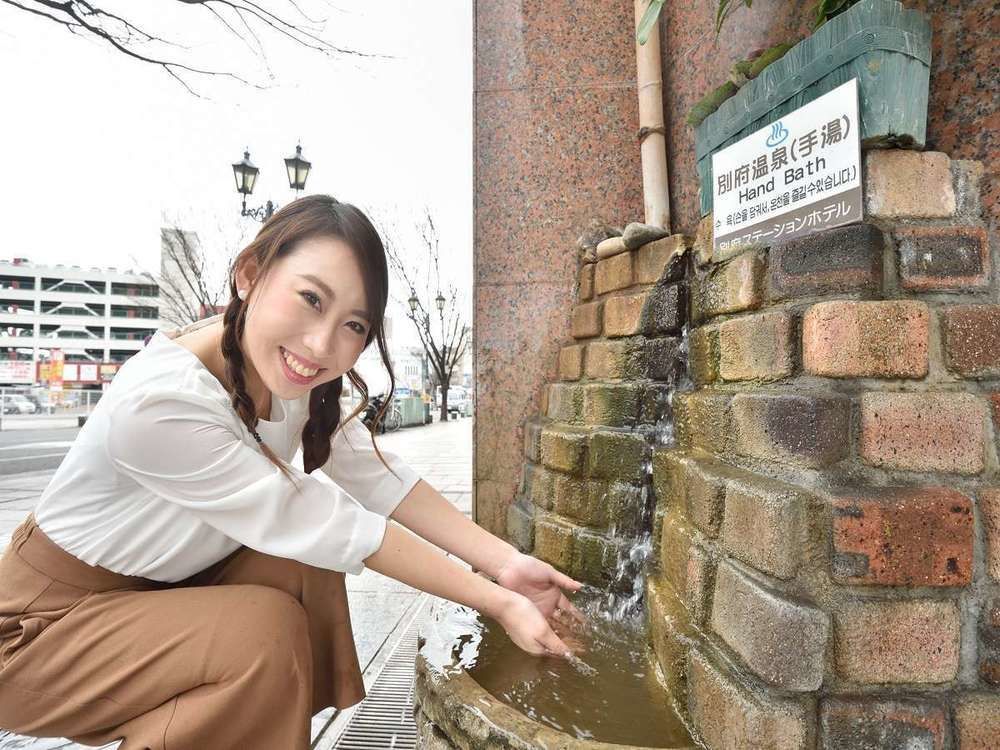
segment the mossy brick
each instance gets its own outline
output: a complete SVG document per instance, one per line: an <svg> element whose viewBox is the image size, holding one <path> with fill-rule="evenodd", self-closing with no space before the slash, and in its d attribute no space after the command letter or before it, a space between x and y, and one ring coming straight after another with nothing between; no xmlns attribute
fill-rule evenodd
<svg viewBox="0 0 1000 750"><path fill-rule="evenodd" d="M644 339L633 338L610 340L598 340L588 344L584 366L584 371L588 378L599 379L637 379L645 376L646 368L646 352Z"/></svg>
<svg viewBox="0 0 1000 750"><path fill-rule="evenodd" d="M772 300L846 293L873 295L880 292L882 284L884 238L882 232L874 225L868 223L832 229L798 238L771 247L768 262L769 295Z"/></svg>
<svg viewBox="0 0 1000 750"><path fill-rule="evenodd" d="M540 466L534 466L529 475L530 487L530 498L533 505L540 509L551 511L554 507L555 489L555 479L559 475Z"/></svg>
<svg viewBox="0 0 1000 750"><path fill-rule="evenodd" d="M823 681L825 656L831 635L830 616L818 609L788 598L764 585L739 570L732 562L727 560L720 563L717 569L710 622L712 629L738 654L751 671L767 684L789 691L806 692L818 690Z"/></svg>
<svg viewBox="0 0 1000 750"><path fill-rule="evenodd" d="M602 326L603 308L604 303L600 300L576 305L573 310L571 321L571 335L577 339L589 338L601 335Z"/></svg>
<svg viewBox="0 0 1000 750"><path fill-rule="evenodd" d="M695 533L682 516L668 512L663 517L660 535L659 554L659 563L663 578L679 596L683 596L687 588L688 562Z"/></svg>
<svg viewBox="0 0 1000 750"><path fill-rule="evenodd" d="M983 378L1000 376L1000 305L960 305L944 308L941 312L941 327L947 367L950 371L967 378Z"/></svg>
<svg viewBox="0 0 1000 750"><path fill-rule="evenodd" d="M630 383L612 384L599 383L585 385L583 416L584 422L589 425L599 425L613 427L622 427L633 426L638 418L642 387Z"/></svg>
<svg viewBox="0 0 1000 750"><path fill-rule="evenodd" d="M573 551L569 575L581 581L603 589L608 589L617 583L619 590L631 584L631 581L614 581L620 553L620 543L586 529L576 528L574 532Z"/></svg>
<svg viewBox="0 0 1000 750"><path fill-rule="evenodd" d="M608 258L602 259L596 263L594 286L595 292L599 295L629 287L634 283L633 262L633 253L626 251Z"/></svg>
<svg viewBox="0 0 1000 750"><path fill-rule="evenodd" d="M641 284L661 283L678 280L683 277L684 270L683 255L686 246L684 236L679 234L666 237L646 244L638 248L634 255L635 259L634 267L636 283Z"/></svg>
<svg viewBox="0 0 1000 750"><path fill-rule="evenodd" d="M639 423L643 425L662 425L668 424L672 417L672 408L671 403L674 386L656 383L646 384L643 390L640 406Z"/></svg>
<svg viewBox="0 0 1000 750"><path fill-rule="evenodd" d="M580 267L578 278L578 298L580 302L588 301L593 297L594 291L594 272L595 264L585 264Z"/></svg>
<svg viewBox="0 0 1000 750"><path fill-rule="evenodd" d="M794 317L786 311L773 311L724 321L718 328L719 346L719 374L726 381L757 380L777 380L788 377L794 373L796 353Z"/></svg>
<svg viewBox="0 0 1000 750"><path fill-rule="evenodd" d="M696 528L710 538L718 536L723 517L728 482L738 475L736 471L714 461L689 458L683 462L684 478L684 504L688 517Z"/></svg>
<svg viewBox="0 0 1000 750"><path fill-rule="evenodd" d="M693 309L696 322L718 315L738 312L759 308L763 301L763 275L765 271L765 262L760 253L755 251L744 253L725 264L714 268L700 280L693 292Z"/></svg>
<svg viewBox="0 0 1000 750"><path fill-rule="evenodd" d="M540 463L540 444L541 434L544 424L540 418L534 417L525 421L524 426L524 454L526 458L535 463Z"/></svg>
<svg viewBox="0 0 1000 750"><path fill-rule="evenodd" d="M852 600L839 604L835 609L835 662L837 673L845 680L865 684L948 684L958 676L960 645L961 619L956 602L945 600L914 599L902 600Z"/></svg>
<svg viewBox="0 0 1000 750"><path fill-rule="evenodd" d="M940 472L967 475L980 474L985 467L986 454L985 447L989 415L985 400L975 394L959 392L870 392L862 395L860 405L860 458L868 464L882 468L924 472Z"/></svg>
<svg viewBox="0 0 1000 750"><path fill-rule="evenodd" d="M529 461L524 461L522 465L520 481L517 494L521 497L526 497L530 498L532 484L534 473L539 467L535 464Z"/></svg>
<svg viewBox="0 0 1000 750"><path fill-rule="evenodd" d="M588 526L599 527L606 527L608 523L608 514L604 496L607 488L603 482L559 474L554 481L555 504L553 509L560 515Z"/></svg>
<svg viewBox="0 0 1000 750"><path fill-rule="evenodd" d="M554 383L547 386L548 400L546 413L549 419L568 424L577 424L582 422L584 399L584 391L582 386L563 383Z"/></svg>
<svg viewBox="0 0 1000 750"><path fill-rule="evenodd" d="M668 284L659 284L650 290L643 314L642 331L648 335L654 336L679 333L686 322L686 285L678 282Z"/></svg>
<svg viewBox="0 0 1000 750"><path fill-rule="evenodd" d="M541 438L541 449L542 461L545 466L560 471L573 474L582 473L586 468L587 442L587 432L566 430L548 427L543 430Z"/></svg>
<svg viewBox="0 0 1000 750"><path fill-rule="evenodd" d="M707 548L699 544L693 544L690 548L687 563L685 602L691 620L701 626L706 623L711 611L712 596L715 583L717 561L715 555Z"/></svg>
<svg viewBox="0 0 1000 750"><path fill-rule="evenodd" d="M989 240L986 228L970 226L952 226L948 227L903 227L893 230L897 249L900 284L905 289L921 292L958 290L963 291L985 290L989 287L991 271Z"/></svg>
<svg viewBox="0 0 1000 750"><path fill-rule="evenodd" d="M561 348L559 353L558 362L558 372L560 380L569 381L576 381L582 376L584 355L586 345L568 345Z"/></svg>
<svg viewBox="0 0 1000 750"><path fill-rule="evenodd" d="M574 527L549 515L541 514L536 517L535 523L534 556L546 561L568 575L573 565Z"/></svg>
<svg viewBox="0 0 1000 750"><path fill-rule="evenodd" d="M604 301L604 327L605 335L612 338L637 335L644 332L644 315L649 295L649 291L636 294L621 295L608 298Z"/></svg>
<svg viewBox="0 0 1000 750"><path fill-rule="evenodd" d="M723 454L733 448L733 426L730 410L731 394L704 390L674 394L673 405L676 438L678 446L685 449L697 448L710 453Z"/></svg>
<svg viewBox="0 0 1000 750"><path fill-rule="evenodd" d="M823 700L820 708L821 750L861 750L865 748L923 748L930 750L944 750L952 746L949 715L943 704L933 699L909 699L891 700L830 698Z"/></svg>
<svg viewBox="0 0 1000 750"><path fill-rule="evenodd" d="M806 523L808 512L808 497L796 487L746 472L727 480L725 490L725 508L721 531L722 545L728 554L758 570L780 579L790 579L795 575L807 548Z"/></svg>
<svg viewBox="0 0 1000 750"><path fill-rule="evenodd" d="M888 586L964 586L972 581L974 534L973 504L970 498L962 493L943 487L874 487L835 491L830 496L832 530L832 577L839 583Z"/></svg>
<svg viewBox="0 0 1000 750"><path fill-rule="evenodd" d="M820 376L850 378L924 378L928 373L929 311L925 303L911 300L861 301L838 300L812 305L804 315L802 329L803 367L809 373Z"/></svg>
<svg viewBox="0 0 1000 750"><path fill-rule="evenodd" d="M590 437L588 460L588 472L590 476L605 479L618 479L628 481L641 481L645 475L645 465L650 453L650 448L644 436L639 434L598 430L593 432Z"/></svg>
<svg viewBox="0 0 1000 750"><path fill-rule="evenodd" d="M645 374L653 380L664 381L673 385L681 378L685 370L685 363L680 349L681 339L674 337L646 339L644 358Z"/></svg>
<svg viewBox="0 0 1000 750"><path fill-rule="evenodd" d="M603 489L602 502L606 509L607 525L615 537L633 538L640 533L644 511L645 496L648 490L629 483L613 480Z"/></svg>
<svg viewBox="0 0 1000 750"><path fill-rule="evenodd" d="M806 468L821 468L833 465L847 456L849 444L850 400L838 395L824 395L754 392L734 395L731 406L733 430L735 434L735 449L739 455Z"/></svg>
<svg viewBox="0 0 1000 750"><path fill-rule="evenodd" d="M534 545L534 506L529 503L514 502L508 507L507 522L507 538L519 551L530 554Z"/></svg>
<svg viewBox="0 0 1000 750"><path fill-rule="evenodd" d="M681 508L686 495L685 470L686 457L680 451L670 448L657 448L652 451L652 482L657 505L660 509L676 513L677 509Z"/></svg>
<svg viewBox="0 0 1000 750"><path fill-rule="evenodd" d="M695 647L687 652L686 674L688 689L687 709L705 747L716 749L739 750L804 750L815 747L815 703L811 698L786 698L764 691L747 689L745 677L735 677L724 667L718 665Z"/></svg>
<svg viewBox="0 0 1000 750"><path fill-rule="evenodd" d="M696 386L701 386L713 383L719 379L719 335L717 326L705 325L692 330L689 337L689 360L688 365L690 377Z"/></svg>

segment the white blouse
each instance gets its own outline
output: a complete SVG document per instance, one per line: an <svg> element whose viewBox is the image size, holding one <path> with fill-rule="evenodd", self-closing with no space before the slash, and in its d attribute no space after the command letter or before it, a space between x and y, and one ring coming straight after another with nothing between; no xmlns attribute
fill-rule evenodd
<svg viewBox="0 0 1000 750"><path fill-rule="evenodd" d="M156 332L145 348L125 362L87 420L33 511L38 525L52 540L84 562L120 573L169 582L183 580L244 545L267 554L299 560L310 565L359 575L364 568L363 560L380 548L389 516L420 478L396 454L381 452L395 476L378 460L367 428L355 416L332 437L330 459L312 474L288 465L302 494L262 452L231 405L228 393L195 354L171 339L222 318L218 315L180 329ZM308 393L291 402L272 395L270 420L259 420L257 430L264 442L283 460L290 461L300 447L302 428L308 418ZM341 422L350 411L346 399L341 406Z"/></svg>

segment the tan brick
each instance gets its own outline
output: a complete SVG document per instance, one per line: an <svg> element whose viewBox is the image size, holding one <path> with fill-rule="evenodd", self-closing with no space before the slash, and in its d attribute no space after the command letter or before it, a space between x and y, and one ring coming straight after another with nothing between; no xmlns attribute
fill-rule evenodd
<svg viewBox="0 0 1000 750"><path fill-rule="evenodd" d="M804 316L802 333L803 365L808 373L832 377L924 378L928 371L929 312L926 303L913 301L847 301L839 300L812 305Z"/></svg>
<svg viewBox="0 0 1000 750"><path fill-rule="evenodd" d="M634 266L636 283L643 284L655 283L665 278L671 280L679 278L683 271L681 257L685 249L685 241L683 235L673 235L641 246L635 253L635 259Z"/></svg>
<svg viewBox="0 0 1000 750"><path fill-rule="evenodd" d="M758 379L763 380L775 380L790 376L794 371L794 320L788 312L772 312L756 315L751 315L723 322L719 328L719 373L724 380L734 381Z"/></svg>
<svg viewBox="0 0 1000 750"><path fill-rule="evenodd" d="M604 315L604 325L605 335L612 337L628 336L637 334L643 331L644 313L649 293L638 294L613 297L605 300Z"/></svg>
<svg viewBox="0 0 1000 750"><path fill-rule="evenodd" d="M561 380L578 380L582 373L585 345L569 345L561 348L558 361L559 376Z"/></svg>
<svg viewBox="0 0 1000 750"><path fill-rule="evenodd" d="M701 326L691 332L689 340L689 370L691 378L696 386L706 385L713 382L719 378L719 343L718 328L711 326Z"/></svg>
<svg viewBox="0 0 1000 750"><path fill-rule="evenodd" d="M572 567L573 555L573 527L569 524L560 522L552 516L546 515L536 515L534 555L563 571L568 571Z"/></svg>
<svg viewBox="0 0 1000 750"><path fill-rule="evenodd" d="M922 152L896 149L882 150L877 149L866 152L865 165L865 183L866 211L869 216L879 219L918 218L944 218L952 216L957 208L949 156L939 152Z"/></svg>
<svg viewBox="0 0 1000 750"><path fill-rule="evenodd" d="M575 306L571 322L571 335L577 339L597 336L601 335L601 323L603 307L603 302L597 301Z"/></svg>
<svg viewBox="0 0 1000 750"><path fill-rule="evenodd" d="M694 317L697 322L707 317L758 308L764 299L762 291L765 266L762 256L756 252L747 252L724 265L715 267L696 287L694 298Z"/></svg>
<svg viewBox="0 0 1000 750"><path fill-rule="evenodd" d="M880 601L846 601L835 610L835 648L837 672L847 680L863 683L946 683L956 679L959 665L960 617L955 602L929 600Z"/></svg>
<svg viewBox="0 0 1000 750"><path fill-rule="evenodd" d="M579 301L583 302L589 300L593 297L594 289L595 264L589 263L581 266L578 278L578 293Z"/></svg>
<svg viewBox="0 0 1000 750"><path fill-rule="evenodd" d="M627 288L633 284L633 254L628 251L612 257L600 260L596 263L595 278L595 292L600 295L612 291Z"/></svg>
<svg viewBox="0 0 1000 750"><path fill-rule="evenodd" d="M985 465L985 431L988 414L985 401L970 393L865 393L861 399L861 423L860 454L863 461L878 467L926 472L933 471L970 475L980 473Z"/></svg>
<svg viewBox="0 0 1000 750"><path fill-rule="evenodd" d="M547 467L561 471L575 474L582 473L586 465L587 433L575 431L551 428L547 428L542 430L541 441L541 454L543 464Z"/></svg>
<svg viewBox="0 0 1000 750"><path fill-rule="evenodd" d="M642 340L627 339L594 341L588 345L584 366L584 370L588 378L634 378L641 377L643 373L643 358L644 350Z"/></svg>

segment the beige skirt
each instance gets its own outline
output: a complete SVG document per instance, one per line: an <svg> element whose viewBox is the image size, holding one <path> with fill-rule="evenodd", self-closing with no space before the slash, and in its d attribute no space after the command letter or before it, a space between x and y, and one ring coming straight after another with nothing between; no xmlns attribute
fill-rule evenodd
<svg viewBox="0 0 1000 750"><path fill-rule="evenodd" d="M124 740L118 750L197 750L215 749L306 750L310 745L311 716L325 708L353 706L365 696L350 620L344 574L243 548L182 582L166 583L118 573L80 561L46 536L30 514L16 530L0 564L0 727L19 734L37 737L63 737L89 746Z"/></svg>

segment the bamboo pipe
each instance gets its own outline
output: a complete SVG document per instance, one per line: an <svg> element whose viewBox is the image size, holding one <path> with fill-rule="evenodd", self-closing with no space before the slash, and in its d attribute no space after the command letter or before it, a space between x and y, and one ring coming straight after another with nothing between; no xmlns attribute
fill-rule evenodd
<svg viewBox="0 0 1000 750"><path fill-rule="evenodd" d="M636 42L637 87L639 110L639 131L645 222L671 232L668 176L663 109L662 76L659 24L653 26L645 45ZM635 22L637 28L649 0L634 0Z"/></svg>

